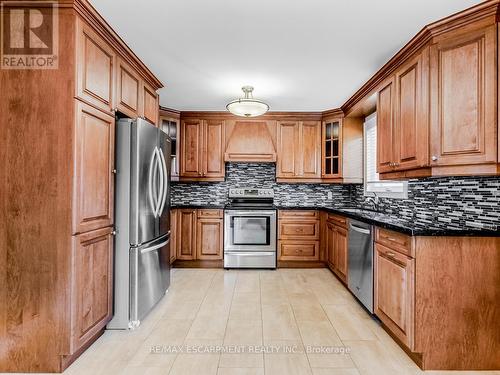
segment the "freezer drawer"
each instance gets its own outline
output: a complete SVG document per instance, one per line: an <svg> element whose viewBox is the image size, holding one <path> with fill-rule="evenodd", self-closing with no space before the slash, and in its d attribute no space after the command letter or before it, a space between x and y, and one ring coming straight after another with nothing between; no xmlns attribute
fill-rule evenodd
<svg viewBox="0 0 500 375"><path fill-rule="evenodd" d="M145 317L152 308L164 295L170 284L170 259L169 247L170 237L168 235L143 246L130 249L130 329L139 325L141 320Z"/></svg>

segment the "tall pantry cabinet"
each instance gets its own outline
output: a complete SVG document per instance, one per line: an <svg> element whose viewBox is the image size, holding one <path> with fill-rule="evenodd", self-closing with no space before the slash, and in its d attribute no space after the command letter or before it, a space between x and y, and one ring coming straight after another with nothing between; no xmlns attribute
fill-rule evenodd
<svg viewBox="0 0 500 375"><path fill-rule="evenodd" d="M0 372L61 372L79 356L101 333L112 315L113 250L113 217L115 118L116 111L131 117L141 116L156 123L158 115L158 96L155 91L163 86L86 1L75 0L62 3L54 10L58 16L59 30L58 69L38 70L0 70L2 136L0 140L0 178L3 182L0 197L0 289L0 343ZM15 10L16 3L4 3L3 12ZM51 5L45 2L38 5L42 12L49 12Z"/></svg>

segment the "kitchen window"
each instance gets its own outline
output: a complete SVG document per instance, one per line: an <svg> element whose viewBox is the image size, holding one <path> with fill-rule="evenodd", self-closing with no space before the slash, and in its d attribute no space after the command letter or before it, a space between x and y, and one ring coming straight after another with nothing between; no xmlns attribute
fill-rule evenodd
<svg viewBox="0 0 500 375"><path fill-rule="evenodd" d="M407 199L408 195L408 182L393 181L385 180L381 181L376 170L377 166L377 128L376 113L374 113L365 119L364 128L364 196L371 196L376 195L380 197L404 199Z"/></svg>

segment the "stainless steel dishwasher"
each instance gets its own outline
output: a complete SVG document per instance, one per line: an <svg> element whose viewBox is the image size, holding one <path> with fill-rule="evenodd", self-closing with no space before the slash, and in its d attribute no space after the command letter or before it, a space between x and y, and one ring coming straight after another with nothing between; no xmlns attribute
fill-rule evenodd
<svg viewBox="0 0 500 375"><path fill-rule="evenodd" d="M373 226L359 221L350 219L349 224L348 251L348 286L350 290L366 308L373 314Z"/></svg>

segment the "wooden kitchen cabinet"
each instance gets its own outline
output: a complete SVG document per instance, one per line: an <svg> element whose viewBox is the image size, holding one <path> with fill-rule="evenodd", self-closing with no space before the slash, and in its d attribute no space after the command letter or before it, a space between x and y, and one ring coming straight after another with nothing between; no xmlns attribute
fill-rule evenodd
<svg viewBox="0 0 500 375"><path fill-rule="evenodd" d="M360 117L351 117L345 118L339 115L331 117L325 117L322 123L321 138L319 149L321 150L321 181L327 183L361 183L363 180L363 119Z"/></svg>
<svg viewBox="0 0 500 375"><path fill-rule="evenodd" d="M176 237L177 254L176 258L180 260L192 260L196 259L196 229L197 213L195 209L179 209L177 216L177 239Z"/></svg>
<svg viewBox="0 0 500 375"><path fill-rule="evenodd" d="M390 172L402 170L409 170L427 166L428 162L429 124L428 120L429 104L429 88L428 84L429 70L429 49L426 48L398 69L394 76L387 80L378 91L377 114L377 154L378 158L377 169L378 173Z"/></svg>
<svg viewBox="0 0 500 375"><path fill-rule="evenodd" d="M174 209L170 210L170 241L169 245L170 257L170 264L171 264L176 260L177 252L177 217L178 211L177 209Z"/></svg>
<svg viewBox="0 0 500 375"><path fill-rule="evenodd" d="M75 103L76 111L75 138L75 180L73 198L73 234L80 233L113 225L114 189L114 172L115 118L100 111L91 106L79 101Z"/></svg>
<svg viewBox="0 0 500 375"><path fill-rule="evenodd" d="M171 143L171 168L170 173L171 181L179 181L180 163L180 149L179 145L181 129L180 131L180 112L160 107L159 125L160 129L166 133L170 137Z"/></svg>
<svg viewBox="0 0 500 375"><path fill-rule="evenodd" d="M72 293L74 297L72 301L71 334L71 350L72 354L87 343L90 338L103 329L112 317L113 285L113 243L112 228L104 228L78 235L73 237L73 266Z"/></svg>
<svg viewBox="0 0 500 375"><path fill-rule="evenodd" d="M346 222L348 220L338 215L329 215L326 222L326 235L325 233L326 246L325 250L327 263L330 269L345 283L347 283L348 267L348 233L346 227L343 226L342 222ZM336 221L332 220L334 217Z"/></svg>
<svg viewBox="0 0 500 375"><path fill-rule="evenodd" d="M197 232L196 255L196 259L201 260L220 260L223 256L223 218L213 218L199 217L197 220Z"/></svg>
<svg viewBox="0 0 500 375"><path fill-rule="evenodd" d="M76 59L77 77L76 83L77 97L98 108L108 113L112 113L114 108L113 103L114 77L115 53L108 43L101 37L92 28L78 18L76 23L77 33Z"/></svg>
<svg viewBox="0 0 500 375"><path fill-rule="evenodd" d="M139 115L154 125L158 125L159 107L159 97L155 90L148 84L142 80L141 87L140 106Z"/></svg>
<svg viewBox="0 0 500 375"><path fill-rule="evenodd" d="M460 30L448 32L431 45L430 63L431 67L430 83L431 87L431 165L439 167L433 175L457 173L480 173L483 164L497 163L498 124L497 119L497 45L496 24L466 33Z"/></svg>
<svg viewBox="0 0 500 375"><path fill-rule="evenodd" d="M224 158L226 162L276 162L276 121L272 120L267 121L251 119L244 119L232 120L226 120L226 144Z"/></svg>
<svg viewBox="0 0 500 375"><path fill-rule="evenodd" d="M321 139L321 123L317 121L279 121L277 124L277 170L276 176L278 182L283 182L296 180L301 181L319 182L321 178L321 150L319 146Z"/></svg>
<svg viewBox="0 0 500 375"><path fill-rule="evenodd" d="M141 79L138 73L134 70L124 61L120 58L117 58L116 71L116 95L115 102L117 111L122 113L131 118L135 118L139 117L140 97Z"/></svg>
<svg viewBox="0 0 500 375"><path fill-rule="evenodd" d="M181 124L181 143L180 180L203 181L222 181L225 175L224 152L225 143L224 139L225 129L224 121L220 120L184 119Z"/></svg>
<svg viewBox="0 0 500 375"><path fill-rule="evenodd" d="M375 248L374 303L374 312L381 320L401 342L411 350L413 349L414 339L413 335L414 329L414 282L415 260L409 257L379 243L375 243Z"/></svg>
<svg viewBox="0 0 500 375"><path fill-rule="evenodd" d="M318 262L320 259L320 227L319 212L315 210L280 210L278 213L278 261L311 261Z"/></svg>

